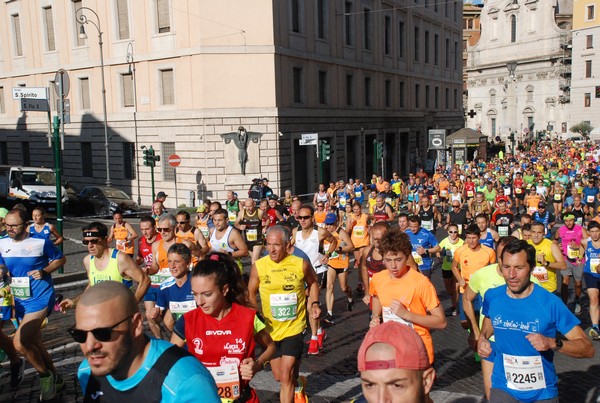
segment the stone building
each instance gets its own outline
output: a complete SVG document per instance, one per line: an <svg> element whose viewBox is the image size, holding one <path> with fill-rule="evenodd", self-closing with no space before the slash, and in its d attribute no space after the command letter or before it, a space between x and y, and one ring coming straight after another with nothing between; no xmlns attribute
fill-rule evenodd
<svg viewBox="0 0 600 403"><path fill-rule="evenodd" d="M467 126L493 138L507 139L512 131L517 141L522 141L541 131L555 134L566 133L569 120L570 81L571 69L570 46L572 9L573 3L568 0L487 0L481 12L482 33L479 42L469 49L467 69L469 94L468 99L468 110L473 109L476 115L467 119Z"/></svg>
<svg viewBox="0 0 600 403"><path fill-rule="evenodd" d="M189 0L43 0L0 2L0 13L4 20L0 27L0 163L53 166L52 154L46 142L47 119L44 113L20 112L18 102L11 100L12 87L53 87L56 70L65 69L70 77L70 123L65 126L64 178L79 186L106 181L102 73L105 77L110 179L114 185L150 203L150 169L142 164L141 146L152 146L162 158L156 169L156 189L168 193L167 206L174 207L176 175L179 203L190 203L187 199L224 198L227 190L237 191L243 198L253 177L268 177L277 194L289 189L298 194L315 191L319 172L314 147L299 145L302 133L316 133L333 146L334 154L323 164L324 180L353 177L367 178L382 165L374 163L373 140L383 141L386 151L383 168L386 177L395 169L405 174L427 160L427 129L440 127L450 132L463 126L461 49L462 1L435 2L420 0L235 0L227 1ZM248 134L244 175L239 157L244 155L233 140L226 144L223 134L234 138L244 131ZM77 11L96 24L83 24L88 39L79 38L81 26L76 20ZM176 171L165 162L170 154L180 155L182 162ZM102 31L104 70L101 66L98 32ZM55 115L56 95L50 101Z"/></svg>

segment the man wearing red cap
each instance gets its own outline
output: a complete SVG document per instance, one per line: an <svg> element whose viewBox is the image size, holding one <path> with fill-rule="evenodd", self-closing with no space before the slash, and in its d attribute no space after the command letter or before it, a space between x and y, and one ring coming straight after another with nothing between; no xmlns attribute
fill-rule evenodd
<svg viewBox="0 0 600 403"><path fill-rule="evenodd" d="M429 362L427 350L418 334L408 326L395 322L387 322L374 328L370 329L360 347L357 358L364 398L367 402L394 402L401 401L406 402L423 403L432 401L428 395L432 387L436 372Z"/></svg>

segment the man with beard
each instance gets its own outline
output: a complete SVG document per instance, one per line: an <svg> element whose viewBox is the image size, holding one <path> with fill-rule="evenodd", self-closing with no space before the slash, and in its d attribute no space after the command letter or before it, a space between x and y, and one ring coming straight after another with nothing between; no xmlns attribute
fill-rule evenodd
<svg viewBox="0 0 600 403"><path fill-rule="evenodd" d="M114 402L118 401L153 402L196 402L200 395L205 402L220 402L215 382L206 368L195 358L188 353L165 341L147 338L143 331L143 321L133 294L122 284L110 280L93 286L84 292L76 309L76 325L68 330L74 340L79 343L85 359L79 367L78 378L84 394L84 402Z"/></svg>

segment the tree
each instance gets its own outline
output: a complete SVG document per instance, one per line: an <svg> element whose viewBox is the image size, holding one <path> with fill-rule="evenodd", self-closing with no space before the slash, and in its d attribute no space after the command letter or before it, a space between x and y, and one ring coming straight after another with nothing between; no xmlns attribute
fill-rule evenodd
<svg viewBox="0 0 600 403"><path fill-rule="evenodd" d="M570 131L576 133L578 133L586 137L588 137L590 132L594 129L593 128L588 122L584 121L572 126L571 125Z"/></svg>

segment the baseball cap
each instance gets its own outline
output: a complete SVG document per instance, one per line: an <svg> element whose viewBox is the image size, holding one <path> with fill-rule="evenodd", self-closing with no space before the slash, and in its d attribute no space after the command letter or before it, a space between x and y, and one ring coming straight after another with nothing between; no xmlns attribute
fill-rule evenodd
<svg viewBox="0 0 600 403"><path fill-rule="evenodd" d="M0 207L0 218L5 218L9 211L8 209L2 207L1 209Z"/></svg>
<svg viewBox="0 0 600 403"><path fill-rule="evenodd" d="M329 225L334 224L337 220L337 215L334 213L328 213L326 216L324 223L324 224Z"/></svg>
<svg viewBox="0 0 600 403"><path fill-rule="evenodd" d="M160 191L156 196L157 200L159 198L164 198L168 197L168 195L164 193L166 192Z"/></svg>
<svg viewBox="0 0 600 403"><path fill-rule="evenodd" d="M206 211L206 206L203 204L197 208L196 211L197 213L201 213Z"/></svg>
<svg viewBox="0 0 600 403"><path fill-rule="evenodd" d="M539 202L538 204L538 208L544 208L546 207L546 203L542 201L543 202Z"/></svg>
<svg viewBox="0 0 600 403"><path fill-rule="evenodd" d="M382 369L391 369L398 368L410 370L423 370L431 367L425 346L420 336L412 329L406 325L391 321L382 324L370 329L367 333L359 349L357 358L359 371ZM366 354L368 349L375 343L384 343L392 346L395 350L395 360L385 361L366 361Z"/></svg>

